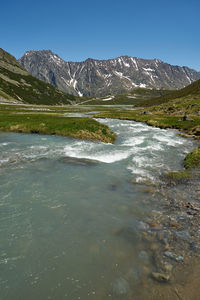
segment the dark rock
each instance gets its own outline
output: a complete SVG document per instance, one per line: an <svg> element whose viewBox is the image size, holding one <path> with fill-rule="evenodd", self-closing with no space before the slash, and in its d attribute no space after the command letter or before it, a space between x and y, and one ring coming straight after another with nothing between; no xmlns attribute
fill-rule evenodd
<svg viewBox="0 0 200 300"><path fill-rule="evenodd" d="M189 117L185 114L181 119L180 117L180 121L195 121L193 119Z"/></svg>

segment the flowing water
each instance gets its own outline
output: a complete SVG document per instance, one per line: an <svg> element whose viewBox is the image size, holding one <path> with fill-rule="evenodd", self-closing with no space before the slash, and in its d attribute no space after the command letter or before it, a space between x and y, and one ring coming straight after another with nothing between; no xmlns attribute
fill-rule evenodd
<svg viewBox="0 0 200 300"><path fill-rule="evenodd" d="M167 171L181 169L184 156L194 148L194 142L177 136L177 132L172 130L163 130L135 122L114 120L100 120L118 134L118 138L114 145L80 140L56 136L29 135L10 133L0 133L0 290L2 300L20 300L24 299L35 300L53 299L58 300L93 299L97 300L118 299L135 299L141 288L139 282L144 276L144 272L151 269L152 262L148 252L143 249L144 245L140 235L146 230L145 216L152 210L153 196L145 191L146 183L154 184L160 180L160 175Z"/></svg>

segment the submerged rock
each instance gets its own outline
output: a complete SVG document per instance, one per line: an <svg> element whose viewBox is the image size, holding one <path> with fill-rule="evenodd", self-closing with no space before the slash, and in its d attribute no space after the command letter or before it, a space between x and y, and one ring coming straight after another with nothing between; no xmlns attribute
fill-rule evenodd
<svg viewBox="0 0 200 300"><path fill-rule="evenodd" d="M68 157L62 157L59 159L59 163L60 162L68 164L79 165L87 166L91 165L95 165L99 162L98 161L84 158Z"/></svg>
<svg viewBox="0 0 200 300"><path fill-rule="evenodd" d="M112 287L114 294L119 295L123 295L128 293L129 289L130 289L129 284L124 278L121 277L117 279L116 280L113 284L113 287Z"/></svg>
<svg viewBox="0 0 200 300"><path fill-rule="evenodd" d="M116 232L114 233L117 235L121 237L130 243L133 244L137 243L139 239L139 237L138 232L134 229L136 228L128 227L124 227L126 228L122 228Z"/></svg>
<svg viewBox="0 0 200 300"><path fill-rule="evenodd" d="M140 251L138 256L140 257L138 258L144 261L148 261L149 260L149 256L147 252L143 250L141 251Z"/></svg>
<svg viewBox="0 0 200 300"><path fill-rule="evenodd" d="M146 223L142 221L141 221L137 224L136 225L137 229L140 231L147 231L149 229L149 225Z"/></svg>

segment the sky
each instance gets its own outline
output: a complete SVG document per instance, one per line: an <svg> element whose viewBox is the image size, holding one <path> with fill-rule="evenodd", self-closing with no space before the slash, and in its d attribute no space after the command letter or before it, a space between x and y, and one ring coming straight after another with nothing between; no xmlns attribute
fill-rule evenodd
<svg viewBox="0 0 200 300"><path fill-rule="evenodd" d="M40 0L7 0L1 2L0 35L0 47L19 58L27 51L34 50L50 49L66 61L82 61L88 58L101 59L107 59L125 55L149 59L157 58L174 65L187 66L200 71L200 24L199 20L200 4L200 0L104 0L58 0L54 1Z"/></svg>

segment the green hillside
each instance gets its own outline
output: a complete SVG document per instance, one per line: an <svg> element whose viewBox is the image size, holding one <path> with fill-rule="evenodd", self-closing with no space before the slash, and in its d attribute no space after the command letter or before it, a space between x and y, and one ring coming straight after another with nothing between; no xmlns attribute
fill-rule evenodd
<svg viewBox="0 0 200 300"><path fill-rule="evenodd" d="M22 68L14 57L2 49L0 49L0 98L9 101L14 100L21 103L40 104L46 104L50 105L57 104L69 104L79 102L80 98L75 96L66 94L58 90L51 85L40 80L30 75L26 70Z"/></svg>
<svg viewBox="0 0 200 300"><path fill-rule="evenodd" d="M183 102L187 98L189 101L199 99L200 97L200 80L198 80L196 81L182 89L174 91L172 91L169 93L161 96L157 98L154 98L152 97L151 101L141 101L140 105L144 106L148 106L164 104L168 102L176 99L178 102L178 98L181 102L183 99Z"/></svg>
<svg viewBox="0 0 200 300"><path fill-rule="evenodd" d="M155 97L159 97L163 95L168 94L173 91L165 90L161 90L142 88L136 88L131 90L127 93L116 95L108 95L107 97L95 98L88 100L85 102L83 102L83 104L96 105L139 105L140 107L140 103L144 101L147 102L151 99Z"/></svg>

